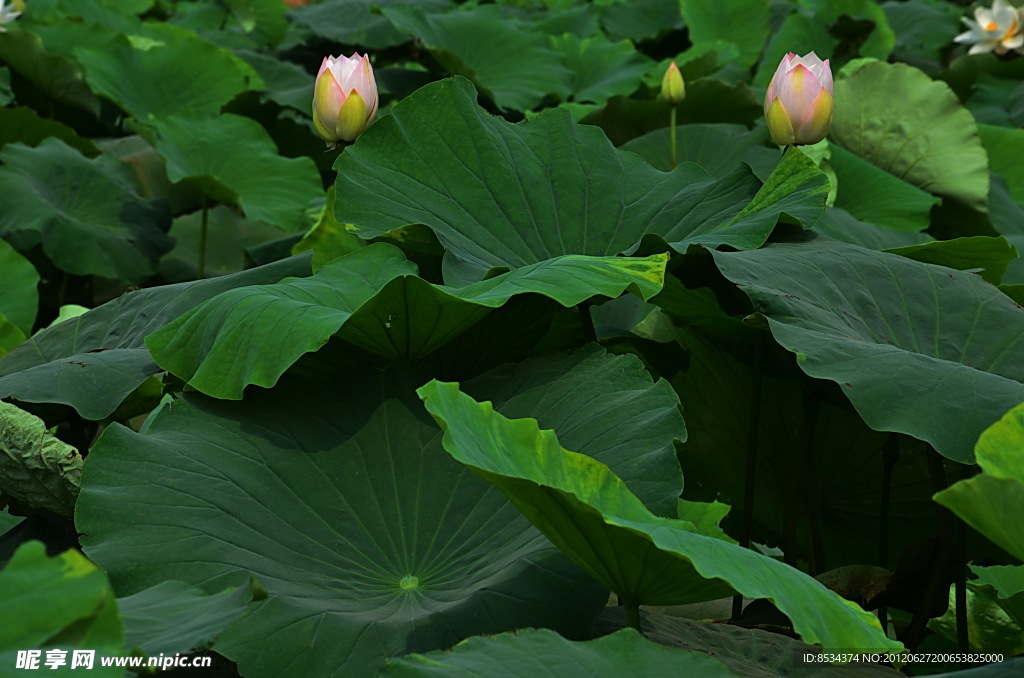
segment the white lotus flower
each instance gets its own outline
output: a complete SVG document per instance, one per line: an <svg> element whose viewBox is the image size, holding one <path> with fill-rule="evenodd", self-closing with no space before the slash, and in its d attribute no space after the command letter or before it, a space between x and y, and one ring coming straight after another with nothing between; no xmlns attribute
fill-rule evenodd
<svg viewBox="0 0 1024 678"><path fill-rule="evenodd" d="M6 32L4 25L12 22L21 15L21 11L15 11L17 8L17 2L14 6L8 7L6 5L6 0L0 0L0 32Z"/></svg>
<svg viewBox="0 0 1024 678"><path fill-rule="evenodd" d="M992 52L999 54L1024 47L1024 36L1021 32L1021 15L1018 9L1008 4L1006 0L994 0L991 10L978 7L975 11L975 19L963 18L962 20L970 29L954 38L954 42L971 44L968 54Z"/></svg>

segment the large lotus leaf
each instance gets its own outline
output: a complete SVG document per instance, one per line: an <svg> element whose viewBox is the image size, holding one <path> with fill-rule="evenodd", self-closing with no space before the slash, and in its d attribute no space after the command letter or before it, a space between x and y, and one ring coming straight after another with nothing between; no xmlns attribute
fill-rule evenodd
<svg viewBox="0 0 1024 678"><path fill-rule="evenodd" d="M499 368L464 385L468 394L500 403L502 413L511 418L534 416L542 428L557 428L562 443L605 461L617 476L628 479L627 484L656 515L675 517L683 482L672 442L686 440L686 430L679 409L679 400L668 383L662 380L652 383L649 375L638 368L637 360L631 356L607 357L600 348L592 345L573 355L539 358L511 367ZM562 413L566 403L575 402L580 407L575 418L566 419ZM578 390L579 384L615 383L615 388Z"/></svg>
<svg viewBox="0 0 1024 678"><path fill-rule="evenodd" d="M37 286L39 282L39 276L33 265L4 240L0 239L0 274L5 283L0 287L0 313L11 323L27 335L33 330L38 304Z"/></svg>
<svg viewBox="0 0 1024 678"><path fill-rule="evenodd" d="M1012 657L1003 661L969 669L960 669L938 674L930 674L932 678L1018 678L1024 663L1019 657L1015 658Z"/></svg>
<svg viewBox="0 0 1024 678"><path fill-rule="evenodd" d="M835 107L830 137L845 149L917 187L943 197L951 198L979 212L987 212L988 170L987 156L979 138L974 118L960 103L953 91L944 82L934 81L921 71L907 65L874 62L864 64L845 77L839 77L835 83Z"/></svg>
<svg viewBox="0 0 1024 678"><path fill-rule="evenodd" d="M592 458L562 449L553 431L539 429L535 419L509 420L494 411L491 402L480 403L460 392L457 384L433 381L417 390L445 433L443 444L448 453L502 490L533 524L586 571L622 598L624 605L655 604L679 604L716 599L733 590L751 598L768 598L792 620L794 631L807 642L830 648L902 648L901 644L886 638L874 616L837 596L811 577L778 561L714 537L698 533L693 523L654 516L607 466Z"/></svg>
<svg viewBox="0 0 1024 678"><path fill-rule="evenodd" d="M216 115L224 104L257 83L255 73L246 63L231 53L182 28L166 25L148 28L152 36L145 50L124 44L99 50L79 49L74 52L78 60L85 68L87 81L93 90L112 100L133 116L144 121L176 115Z"/></svg>
<svg viewBox="0 0 1024 678"><path fill-rule="evenodd" d="M607 4L603 9L601 17L601 25L612 39L629 39L635 41L642 41L658 37L661 33L679 29L683 26L678 0L634 0L629 3L620 2Z"/></svg>
<svg viewBox="0 0 1024 678"><path fill-rule="evenodd" d="M79 489L83 459L79 451L58 439L46 430L44 422L37 417L11 404L0 401L0 499L4 503L13 502L23 510L40 510L71 518Z"/></svg>
<svg viewBox="0 0 1024 678"><path fill-rule="evenodd" d="M892 55L894 60L915 65L929 72L939 71L942 54L962 28L960 21L962 10L953 4L931 0L914 0L902 1L890 0L881 4L889 23L895 34L895 41Z"/></svg>
<svg viewBox="0 0 1024 678"><path fill-rule="evenodd" d="M56 104L65 104L98 116L100 108L100 101L84 82L80 66L66 58L49 54L39 36L27 29L0 33L0 60L44 92Z"/></svg>
<svg viewBox="0 0 1024 678"><path fill-rule="evenodd" d="M679 0L681 11L689 32L690 40L696 45L709 42L722 41L732 42L740 48L739 65L750 66L757 61L769 35L769 4L767 0L737 0L727 3L716 0Z"/></svg>
<svg viewBox="0 0 1024 678"><path fill-rule="evenodd" d="M723 178L733 171L740 162L746 162L758 175L767 177L779 162L781 156L777 150L768 148L763 145L769 139L767 128L762 126L749 131L746 126L730 124L691 124L679 126L677 130L677 163L691 162L700 166L717 179ZM671 170L671 155L670 132L666 127L633 139L622 145L622 149L639 154L655 167L663 171Z"/></svg>
<svg viewBox="0 0 1024 678"><path fill-rule="evenodd" d="M290 12L291 21L310 30L313 34L339 44L361 46L377 50L396 46L409 41L409 37L391 23L377 8L409 4L408 0L325 0L324 2L298 7ZM451 6L450 0L417 0L416 6L425 13L443 12Z"/></svg>
<svg viewBox="0 0 1024 678"><path fill-rule="evenodd" d="M994 285L999 285L1008 266L1019 258L1017 248L1003 237L973 236L928 242L886 249L887 251L920 261L962 270L971 270L977 272L982 279Z"/></svg>
<svg viewBox="0 0 1024 678"><path fill-rule="evenodd" d="M0 194L19 196L0 213L0 235L26 231L31 239L42 242L43 250L62 270L79 275L97 275L136 284L155 272L158 258L174 244L165 233L170 217L155 203L143 201L137 194L126 169L120 162L104 156L91 161L58 139L46 139L36 149L20 144L8 144L0 154Z"/></svg>
<svg viewBox="0 0 1024 678"><path fill-rule="evenodd" d="M827 206L822 216L815 224L812 230L833 239L871 249L882 250L920 244L932 241L932 237L924 233L905 231L894 231L861 221L845 210Z"/></svg>
<svg viewBox="0 0 1024 678"><path fill-rule="evenodd" d="M315 383L306 378L254 393L239 403L194 396L161 409L141 435L119 425L110 426L90 454L76 520L89 556L106 568L119 592L129 593L174 577L213 592L255 574L272 596L220 638L214 649L237 661L246 676L372 675L384 657L445 647L463 637L527 626L551 626L573 637L586 637L591 621L608 597L556 553L501 494L449 458L440 447L440 433L413 393L414 378L396 371L356 370ZM623 359L607 357L604 372L566 375L576 391L620 393ZM586 403L574 398L554 404L538 401L533 410L559 429L588 418ZM627 446L629 428L624 415L615 415L615 442L595 441L604 460L628 468L628 456L647 452ZM665 393L648 389L640 399L654 409L662 409ZM631 375L642 374L641 363L630 357ZM524 380L523 389L534 389L536 381Z"/></svg>
<svg viewBox="0 0 1024 678"><path fill-rule="evenodd" d="M171 282L184 282L198 279L198 264L201 250L205 252L204 265L204 277L212 278L238 272L246 269L253 264L247 257L247 249L278 240L282 235L280 229L269 224L248 219L235 208L225 205L219 205L208 209L205 214L200 210L176 217L168 234L176 240L175 248L161 259L160 272L164 279ZM205 248L201 249L203 222L206 219Z"/></svg>
<svg viewBox="0 0 1024 678"><path fill-rule="evenodd" d="M573 74L569 88L573 101L603 103L613 95L628 95L637 89L643 77L653 64L650 60L642 55L627 41L613 43L602 37L581 38L567 33L560 36L553 36L550 41L553 48L564 55L566 65Z"/></svg>
<svg viewBox="0 0 1024 678"><path fill-rule="evenodd" d="M340 257L355 251L368 244L350 231L345 224L339 223L334 215L335 187L331 186L327 192L324 210L315 224L292 249L293 254L313 250L312 266L314 273L328 263Z"/></svg>
<svg viewBox="0 0 1024 678"><path fill-rule="evenodd" d="M974 443L982 431L1024 398L1024 347L1018 339L1024 331L1024 309L975 275L820 238L809 242L774 244L755 252L712 253L721 272L745 291L759 311L766 315L776 340L797 355L799 367L810 376L836 381L867 423L877 430L905 433L929 442L944 456L963 462L972 462Z"/></svg>
<svg viewBox="0 0 1024 678"><path fill-rule="evenodd" d="M20 546L0 574L0 599L4 600L4 614L0 621L0 660L7 675L13 675L19 651L39 650L37 670L44 671L49 675L74 676L83 673L82 665L74 669L70 666L76 649L94 651L94 663L89 675L119 678L124 675L124 667L103 667L99 657L119 652L122 648L123 638L117 605L109 583L104 573L78 552L72 549L50 558L41 542L31 541ZM66 665L56 669L45 667L46 651L55 648L66 650Z"/></svg>
<svg viewBox="0 0 1024 678"><path fill-rule="evenodd" d="M731 123L753 126L758 119L763 119L763 106L746 83L740 82L733 85L712 77L700 77L699 79L686 81L686 98L677 108L677 121L679 125L692 124ZM620 146L631 139L665 127L669 118L669 105L663 99L641 100L624 97L612 97L604 106L585 113L579 122L600 126L614 145ZM718 53L712 50L703 55ZM685 64L680 70L686 71Z"/></svg>
<svg viewBox="0 0 1024 678"><path fill-rule="evenodd" d="M1020 507L1024 505L1024 404L1015 406L982 433L975 449L975 456L984 473L957 483L935 495L935 501L949 508L967 523L1020 560L1024 561L1024 523L1019 518Z"/></svg>
<svg viewBox="0 0 1024 678"><path fill-rule="evenodd" d="M1012 602L999 600L993 588L969 581L966 585L966 603L962 612L967 622L968 648L972 652L1013 657L1024 655L1024 627L1007 612L1003 605ZM944 615L929 620L928 627L951 648L958 641L956 586L949 586L948 591L948 608Z"/></svg>
<svg viewBox="0 0 1024 678"><path fill-rule="evenodd" d="M865 663L854 663L840 665L805 660L806 655L820 653L819 648L779 634L755 628L745 628L725 623L713 623L653 612L644 611L641 615L642 628L647 638L662 645L710 655L730 669L734 674L743 678L785 677L790 678L900 678L905 675L891 668ZM601 614L596 624L596 632L603 633L623 628L624 624L622 609L609 607Z"/></svg>
<svg viewBox="0 0 1024 678"><path fill-rule="evenodd" d="M216 637L241 618L256 594L263 596L256 584L226 590L210 595L199 589L179 581L166 581L117 600L124 626L126 647L139 650L147 656L168 655L209 649Z"/></svg>
<svg viewBox="0 0 1024 678"><path fill-rule="evenodd" d="M1008 566L992 566L984 567L971 565L970 569L977 579L967 584L975 593L996 603L1010 619L1017 632L1018 643L1024 648L1024 565Z"/></svg>
<svg viewBox="0 0 1024 678"><path fill-rule="evenodd" d="M240 273L209 280L157 287L131 292L75 318L57 324L37 334L0 361L0 397L39 403L59 403L71 406L85 419L101 420L113 413L124 399L150 377L160 371L144 346L145 337L200 303L230 289L253 284L270 284L289 276L309 275L309 255L292 258Z"/></svg>
<svg viewBox="0 0 1024 678"><path fill-rule="evenodd" d="M458 289L435 286L416 276L416 267L395 246L377 242L322 267L313 277L236 290L209 302L173 322L146 340L157 363L204 393L221 398L240 399L246 386L253 384L270 388L301 355L318 350L335 334L393 360L415 360L446 343L513 296L530 292L549 296L568 308L598 294L614 298L632 286L645 299L659 292L668 256L656 255L644 259L616 257L598 258L568 256L517 270ZM240 352L248 356L245 361L236 360Z"/></svg>
<svg viewBox="0 0 1024 678"><path fill-rule="evenodd" d="M419 38L449 72L469 78L501 108L523 111L537 107L547 94L563 98L568 94L572 75L560 54L549 46L546 35L526 31L509 23L497 6L482 6L469 10L459 10L438 14L426 14L414 5L382 7L383 14L396 26Z"/></svg>
<svg viewBox="0 0 1024 678"><path fill-rule="evenodd" d="M991 171L1000 174L1006 180L1011 196L1020 203L1024 203L1024 171L1015 160L1024 154L1024 129L1012 129L987 125L979 125L978 130L982 141L988 154Z"/></svg>
<svg viewBox="0 0 1024 678"><path fill-rule="evenodd" d="M565 111L553 109L515 126L485 113L476 105L476 91L463 79L427 85L395 106L392 114L376 123L337 162L337 220L354 224L367 239L418 222L432 228L446 249L445 276L450 285L482 279L491 267L516 268L568 253L607 257L630 249L647 233L656 234L681 252L694 243L750 248L761 246L783 212L809 225L820 215L829 183L800 151L789 152L764 187L744 166L717 182L695 165L683 164L670 174L658 171L634 154L615 150L599 129L573 123Z"/></svg>
<svg viewBox="0 0 1024 678"><path fill-rule="evenodd" d="M625 629L601 638L585 642L570 641L547 629L530 629L514 634L471 638L447 652L416 654L389 661L379 675L383 678L449 678L486 676L496 678L518 678L525 675L567 678L587 678L593 676L613 676L627 678L647 678L654 676L669 678L683 678L694 675L710 678L732 678L737 675L720 662L702 653L662 647L648 640L632 629Z"/></svg>
<svg viewBox="0 0 1024 678"><path fill-rule="evenodd" d="M41 117L33 109L26 107L17 108L0 108L0 148L9 143L18 142L34 147L49 137L56 137L88 157L99 155L100 151L93 141L79 136L69 127L57 121Z"/></svg>
<svg viewBox="0 0 1024 678"><path fill-rule="evenodd" d="M11 351L24 342L27 338L24 332L8 320L4 314L0 312L0 360Z"/></svg>
<svg viewBox="0 0 1024 678"><path fill-rule="evenodd" d="M168 178L175 183L188 178L213 199L239 206L250 219L269 223L289 231L297 231L308 227L306 211L312 201L322 198L322 184L314 162L308 158L286 158L280 155L273 141L262 125L245 117L227 114L208 119L195 119L187 117L166 117L153 122L156 132L154 146L166 162Z"/></svg>
<svg viewBox="0 0 1024 678"><path fill-rule="evenodd" d="M839 183L836 197L835 206L846 210L858 219L890 229L901 231L922 231L930 225L930 210L935 205L940 204L941 200L927 192L879 168L836 144L830 144L829 165L835 173Z"/></svg>

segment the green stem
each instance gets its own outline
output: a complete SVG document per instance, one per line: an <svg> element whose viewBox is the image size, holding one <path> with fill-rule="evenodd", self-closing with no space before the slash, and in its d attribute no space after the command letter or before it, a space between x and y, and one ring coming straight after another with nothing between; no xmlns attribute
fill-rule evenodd
<svg viewBox="0 0 1024 678"><path fill-rule="evenodd" d="M889 528L891 497L891 486L894 467L900 457L900 443L899 434L891 433L884 444L883 453L883 480L880 513L879 556L879 565L883 568L888 569L889 551ZM883 604L879 606L878 615L883 631L887 631L887 605Z"/></svg>
<svg viewBox="0 0 1024 678"><path fill-rule="evenodd" d="M627 603L624 606L626 621L626 626L634 629L643 635L643 631L641 625L640 611L639 604Z"/></svg>
<svg viewBox="0 0 1024 678"><path fill-rule="evenodd" d="M742 521L740 525L739 545L745 548L749 547L754 508L759 429L760 425L763 364L763 337L759 331L755 337L755 343L753 348L751 394L746 445L746 462ZM732 610L732 620L735 624L742 615L743 594L736 594L733 599Z"/></svg>
<svg viewBox="0 0 1024 678"><path fill-rule="evenodd" d="M966 538L966 524L962 521L956 521L954 531L955 549L957 561L957 573L955 583L955 592L957 643L958 653L969 653L970 649L966 583L967 573ZM969 478L971 474L969 466L964 465L960 467L960 480Z"/></svg>
<svg viewBox="0 0 1024 678"><path fill-rule="evenodd" d="M202 202L202 210L198 248L197 279L204 279L206 258L206 251L208 227L208 204L204 195Z"/></svg>
<svg viewBox="0 0 1024 678"><path fill-rule="evenodd" d="M809 574L816 577L825 567L824 533L821 506L820 483L817 477L817 458L815 444L815 437L821 403L813 392L805 391L804 420L805 424L804 435L804 486L808 492L809 508L810 538Z"/></svg>
<svg viewBox="0 0 1024 678"><path fill-rule="evenodd" d="M677 165L677 138L676 125L677 117L676 108L673 104L670 111L670 142L671 164L671 169L675 169Z"/></svg>

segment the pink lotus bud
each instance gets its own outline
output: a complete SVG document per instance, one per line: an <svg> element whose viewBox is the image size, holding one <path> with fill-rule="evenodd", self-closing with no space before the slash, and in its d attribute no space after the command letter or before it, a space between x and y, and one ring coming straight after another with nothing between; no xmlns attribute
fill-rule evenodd
<svg viewBox="0 0 1024 678"><path fill-rule="evenodd" d="M340 141L354 141L370 124L376 115L378 103L377 88L368 57L354 53L352 57L325 57L316 80L313 104L313 121L318 134L333 148Z"/></svg>
<svg viewBox="0 0 1024 678"><path fill-rule="evenodd" d="M781 145L816 143L824 138L829 130L834 106L833 95L833 80L828 59L822 62L813 51L802 58L791 52L783 58L768 87L764 103L764 109L769 131L774 142Z"/></svg>

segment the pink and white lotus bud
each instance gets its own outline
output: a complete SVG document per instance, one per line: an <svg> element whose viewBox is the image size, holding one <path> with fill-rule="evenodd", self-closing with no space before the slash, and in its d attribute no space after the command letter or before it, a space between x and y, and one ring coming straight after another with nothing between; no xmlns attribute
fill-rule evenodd
<svg viewBox="0 0 1024 678"><path fill-rule="evenodd" d="M378 100L377 87L368 57L354 53L352 57L325 57L316 80L313 104L313 120L317 133L333 148L340 141L353 141L371 124L377 112Z"/></svg>
<svg viewBox="0 0 1024 678"><path fill-rule="evenodd" d="M779 145L812 144L822 140L828 133L834 108L833 93L833 80L828 59L823 62L813 51L802 57L789 53L783 58L768 87L764 103L765 116L773 141Z"/></svg>

